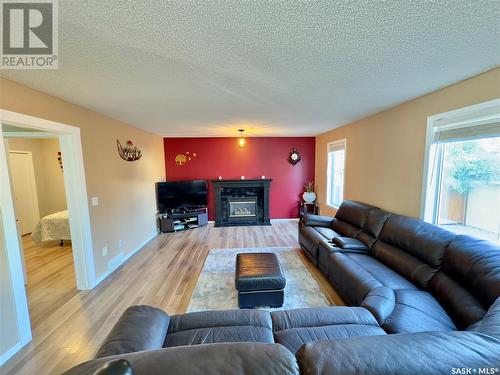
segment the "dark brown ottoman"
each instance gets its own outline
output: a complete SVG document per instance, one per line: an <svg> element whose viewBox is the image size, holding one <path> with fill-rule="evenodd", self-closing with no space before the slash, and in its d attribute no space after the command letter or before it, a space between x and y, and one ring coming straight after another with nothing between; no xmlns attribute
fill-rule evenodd
<svg viewBox="0 0 500 375"><path fill-rule="evenodd" d="M237 254L236 263L235 285L238 292L238 303L240 308L253 308L258 306L281 307L284 301L284 291L286 280L278 260L276 254L272 253L241 253Z"/></svg>

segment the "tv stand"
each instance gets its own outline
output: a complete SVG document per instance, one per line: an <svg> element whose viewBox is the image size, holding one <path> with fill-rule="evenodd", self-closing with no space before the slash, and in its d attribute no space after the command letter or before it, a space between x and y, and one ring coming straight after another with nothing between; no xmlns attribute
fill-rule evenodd
<svg viewBox="0 0 500 375"><path fill-rule="evenodd" d="M195 209L175 210L168 213L159 214L160 230L163 233L175 232L184 230L193 229L198 227L207 225L208 219L207 208L197 208Z"/></svg>

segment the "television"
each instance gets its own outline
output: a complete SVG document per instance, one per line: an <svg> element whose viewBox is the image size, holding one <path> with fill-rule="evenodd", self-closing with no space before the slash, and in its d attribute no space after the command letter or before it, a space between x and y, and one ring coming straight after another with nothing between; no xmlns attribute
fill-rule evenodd
<svg viewBox="0 0 500 375"><path fill-rule="evenodd" d="M157 202L158 212L163 213L174 210L183 209L193 209L207 206L208 191L206 180L194 180L190 181L164 182L159 182L156 184Z"/></svg>

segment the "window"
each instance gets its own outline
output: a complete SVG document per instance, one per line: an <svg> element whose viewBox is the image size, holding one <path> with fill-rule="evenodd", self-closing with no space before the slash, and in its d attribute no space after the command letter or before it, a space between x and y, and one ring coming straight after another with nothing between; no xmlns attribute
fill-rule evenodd
<svg viewBox="0 0 500 375"><path fill-rule="evenodd" d="M490 107L488 114L484 115L485 107L480 105L476 113L469 111L464 115L460 115L461 110L455 111L458 119L440 119L429 122L427 182L425 187L426 197L424 212L424 220L459 234L465 234L500 242L500 101L496 106Z"/></svg>
<svg viewBox="0 0 500 375"><path fill-rule="evenodd" d="M344 187L345 151L346 153L346 140L345 139L334 142L328 144L327 182L327 204L336 208L338 208L343 201Z"/></svg>

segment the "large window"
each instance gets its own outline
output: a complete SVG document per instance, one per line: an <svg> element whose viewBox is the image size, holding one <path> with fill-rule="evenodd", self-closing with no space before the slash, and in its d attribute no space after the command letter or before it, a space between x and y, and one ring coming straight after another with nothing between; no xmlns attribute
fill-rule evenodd
<svg viewBox="0 0 500 375"><path fill-rule="evenodd" d="M345 163L346 141L345 139L334 142L328 144L327 182L327 205L337 208L343 202L344 188L344 173Z"/></svg>
<svg viewBox="0 0 500 375"><path fill-rule="evenodd" d="M432 124L430 130L426 193L425 220L456 233L470 235L500 242L500 124L496 116L500 117L500 112L487 115L471 112L454 123L449 121L443 121Z"/></svg>

